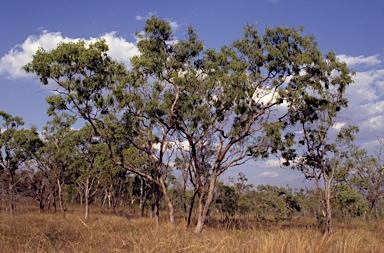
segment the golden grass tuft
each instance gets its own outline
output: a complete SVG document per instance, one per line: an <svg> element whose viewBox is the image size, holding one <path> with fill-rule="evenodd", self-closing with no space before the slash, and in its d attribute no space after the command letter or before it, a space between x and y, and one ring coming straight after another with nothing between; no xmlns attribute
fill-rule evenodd
<svg viewBox="0 0 384 253"><path fill-rule="evenodd" d="M347 253L378 252L384 252L384 224L380 222L371 227L363 223L351 228L336 227L332 236L324 236L318 229L305 227L279 227L236 229L229 230L207 227L201 235L195 235L192 228L186 228L184 223L180 221L175 230L167 223L162 223L158 226L147 218L128 218L123 212L118 215L104 214L100 211L91 215L91 218L86 224L82 218L82 212L76 210L67 214L65 219L59 214L40 213L35 212L21 213L11 216L7 214L0 214L0 251L5 253L12 252L115 252L253 252L273 253L278 252L294 253L305 252L343 252Z"/></svg>

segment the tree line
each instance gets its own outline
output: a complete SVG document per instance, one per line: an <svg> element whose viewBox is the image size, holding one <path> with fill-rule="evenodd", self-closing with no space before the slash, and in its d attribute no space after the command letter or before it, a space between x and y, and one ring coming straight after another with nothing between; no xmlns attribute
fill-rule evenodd
<svg viewBox="0 0 384 253"><path fill-rule="evenodd" d="M16 186L23 179L21 167L30 167L29 179L38 177L41 183L34 191L38 196L40 208L58 205L65 216L65 196L70 186L77 191L87 210L91 199L102 191L104 202L113 205L129 196L139 196L140 212L150 198L151 214L158 221L161 202L166 206L170 222L175 225L175 204L178 200L173 194L177 185L181 188L186 219L190 221L192 210L196 213L196 233L202 232L213 205L221 203L221 210L229 217L240 207L239 202L229 209L225 196L235 194L237 187L219 184L218 178L230 168L241 165L251 159L266 159L271 156L279 157L283 165L302 171L307 179L313 180L324 221L326 233L332 234L332 201L336 195L335 185L339 185L348 207L348 197L363 196L368 204L369 216L382 201L381 162L379 153L375 158L352 143L358 128L347 124L341 129L335 128L340 111L348 105L344 92L352 80L352 73L344 63L339 61L333 51L323 55L318 48L314 36L303 36L301 29L281 27L267 29L261 35L253 24L245 27L243 37L218 50L205 48L193 28L189 27L185 39L175 40L169 23L156 17L150 17L142 33L137 33L139 55L131 57L131 70L108 56L108 46L102 38L88 45L83 41L62 43L50 51L40 48L23 70L38 76L42 84L52 87L52 93L46 99L52 121L48 122L40 137L35 129L18 129L23 123L21 119L3 112L1 168L4 192L8 191L9 209L14 209L14 193L20 191ZM79 130L70 129L76 119L85 120L85 127ZM181 180L176 180L175 175L180 175ZM280 193L286 197L290 193Z"/></svg>

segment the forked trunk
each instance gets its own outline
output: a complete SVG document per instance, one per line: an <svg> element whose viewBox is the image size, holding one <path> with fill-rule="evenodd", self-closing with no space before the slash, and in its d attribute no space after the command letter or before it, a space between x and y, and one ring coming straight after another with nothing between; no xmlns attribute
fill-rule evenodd
<svg viewBox="0 0 384 253"><path fill-rule="evenodd" d="M199 204L199 210L197 224L194 231L196 234L200 234L203 231L205 224L207 218L209 213L210 207L213 201L214 195L214 191L217 178L217 172L214 170L212 174L207 195L203 192L200 193ZM203 188L202 191L204 191Z"/></svg>

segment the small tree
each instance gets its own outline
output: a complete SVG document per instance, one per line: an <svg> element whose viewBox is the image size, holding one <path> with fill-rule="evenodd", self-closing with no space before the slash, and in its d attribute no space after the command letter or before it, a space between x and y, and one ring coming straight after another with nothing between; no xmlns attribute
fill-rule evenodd
<svg viewBox="0 0 384 253"><path fill-rule="evenodd" d="M89 220L89 205L91 200L99 190L99 186L103 176L102 170L104 161L107 157L101 153L106 152L106 146L101 143L94 143L93 137L94 133L92 128L88 125L79 130L74 132L73 133L72 137L73 139L74 151L75 161L70 165L71 174L78 175L75 180L75 182L83 192L85 208L85 220Z"/></svg>
<svg viewBox="0 0 384 253"><path fill-rule="evenodd" d="M325 221L325 231L328 235L332 234L332 213L331 200L333 195L332 188L334 180L338 172L341 168L341 161L346 155L345 150L354 139L354 133L358 130L357 127L349 126L340 130L334 142L329 141L331 133L331 128L334 124L333 118L338 110L338 103L332 106L329 104L324 108L318 108L319 113L317 121L313 122L307 121L302 123L303 135L299 142L304 148L304 152L302 156L296 160L296 168L300 170L305 175L306 179L313 180L316 186L319 201Z"/></svg>
<svg viewBox="0 0 384 253"><path fill-rule="evenodd" d="M348 187L347 185L342 183L342 184L336 186L335 193L334 203L336 208L338 208L344 218L353 218L359 216L363 216L367 210L367 206L363 199L363 198L358 192L353 189Z"/></svg>
<svg viewBox="0 0 384 253"><path fill-rule="evenodd" d="M52 199L55 213L56 211L56 198L58 196L59 206L63 216L65 218L66 209L63 197L66 187L74 182L74 179L71 174L70 168L75 159L75 147L73 141L72 134L75 132L71 128L76 119L64 113L60 115L54 115L53 119L47 123L43 130L43 135L45 143L37 160L39 169L49 181L52 186L51 193L52 191Z"/></svg>
<svg viewBox="0 0 384 253"><path fill-rule="evenodd" d="M36 128L32 127L31 129L17 129L24 124L23 120L19 117L15 117L3 111L0 111L0 117L2 118L3 122L0 129L0 173L2 174L3 184L6 183L6 189L8 193L9 209L10 214L13 214L15 207L15 191L18 181L15 177L18 170L27 162L33 159L33 154L37 152L42 145L42 143L38 135ZM3 191L3 193L3 199L5 196Z"/></svg>
<svg viewBox="0 0 384 253"><path fill-rule="evenodd" d="M378 205L384 196L384 165L382 159L382 153L384 145L384 141L380 138L378 141L380 145L378 150L372 155L368 154L367 150L358 147L354 145L349 148L350 156L345 165L351 167L348 172L346 181L350 186L358 191L364 198L367 203L368 210L368 221L370 222L374 210L375 218L378 219Z"/></svg>
<svg viewBox="0 0 384 253"><path fill-rule="evenodd" d="M290 220L296 212L301 212L301 205L300 200L290 187L287 186L286 188L268 185L258 185L257 190L259 201L260 202L256 204L262 209L260 211L258 210L260 218L266 219L267 217L272 215L275 222Z"/></svg>
<svg viewBox="0 0 384 253"><path fill-rule="evenodd" d="M215 203L216 201L216 205L221 213L225 215L225 221L228 222L231 217L235 215L238 209L238 201L239 195L238 195L234 186L227 185L223 183L219 182L216 187L217 189Z"/></svg>

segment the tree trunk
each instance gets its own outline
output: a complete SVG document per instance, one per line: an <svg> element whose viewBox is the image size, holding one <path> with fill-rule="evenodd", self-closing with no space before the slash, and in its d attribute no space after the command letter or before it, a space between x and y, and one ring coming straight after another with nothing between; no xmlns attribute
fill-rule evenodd
<svg viewBox="0 0 384 253"><path fill-rule="evenodd" d="M152 195L151 212L150 219L151 221L154 217L157 225L159 224L159 208L160 196L159 187L158 185L154 183L152 187Z"/></svg>
<svg viewBox="0 0 384 253"><path fill-rule="evenodd" d="M190 204L188 213L187 222L187 226L189 226L191 222L191 219L193 208L195 201L196 196L198 192L198 190L195 190L193 195L190 201Z"/></svg>
<svg viewBox="0 0 384 253"><path fill-rule="evenodd" d="M86 199L84 199L85 205L85 221L88 221L89 217L89 177L88 175L86 179L85 190L85 194L84 198Z"/></svg>
<svg viewBox="0 0 384 253"><path fill-rule="evenodd" d="M56 194L57 196L58 192L58 189L56 192L56 189L52 197L52 204L54 211L55 214L57 211Z"/></svg>
<svg viewBox="0 0 384 253"><path fill-rule="evenodd" d="M152 220L154 216L155 218L155 222L157 226L159 223L159 204L157 200L154 200L152 204L151 205L151 211L150 220Z"/></svg>
<svg viewBox="0 0 384 253"><path fill-rule="evenodd" d="M14 214L14 210L15 206L14 199L13 184L11 181L8 188L9 198L9 207L10 215L13 215Z"/></svg>
<svg viewBox="0 0 384 253"><path fill-rule="evenodd" d="M174 208L171 200L168 195L167 190L165 186L164 180L161 178L159 178L159 180L161 184L161 190L163 194L165 200L168 207L169 217L169 219L173 227L175 228L176 226L174 214Z"/></svg>
<svg viewBox="0 0 384 253"><path fill-rule="evenodd" d="M83 207L83 200L84 202L83 198L83 194L81 190L79 191L80 205L82 211Z"/></svg>
<svg viewBox="0 0 384 253"><path fill-rule="evenodd" d="M42 213L44 210L44 202L43 198L40 198L39 201L39 213Z"/></svg>
<svg viewBox="0 0 384 253"><path fill-rule="evenodd" d="M14 175L10 170L10 179L8 188L9 200L9 210L11 215L15 214L14 213L15 205L14 193L14 189L13 187L15 186Z"/></svg>
<svg viewBox="0 0 384 253"><path fill-rule="evenodd" d="M376 200L370 200L370 203L368 211L368 222L370 225L372 221L372 217L374 210L375 212L375 218L378 219L378 215L377 208Z"/></svg>
<svg viewBox="0 0 384 253"><path fill-rule="evenodd" d="M62 196L62 189L59 179L57 179L58 189L58 193L59 203L63 218L65 218L65 213L66 211L63 203Z"/></svg>
<svg viewBox="0 0 384 253"><path fill-rule="evenodd" d="M140 175L140 201L139 206L141 217L144 217L144 209L147 196L148 192L144 193L144 180Z"/></svg>
<svg viewBox="0 0 384 253"><path fill-rule="evenodd" d="M205 191L202 187L201 190L204 191L200 193L198 219L197 224L194 231L196 234L200 234L203 230L208 216L210 207L213 201L214 196L214 192L216 181L218 176L217 171L214 170L212 173L210 182L208 192L206 199L205 200L206 193L205 195Z"/></svg>
<svg viewBox="0 0 384 253"><path fill-rule="evenodd" d="M2 207L5 212L5 197L6 199L5 193L4 180L2 183L2 193L1 191L2 195L1 197L2 201Z"/></svg>
<svg viewBox="0 0 384 253"><path fill-rule="evenodd" d="M331 235L332 233L332 216L330 200L331 194L331 179L327 179L329 180L324 180L325 192L324 190L325 204L325 232L327 235ZM326 179L325 176L324 179Z"/></svg>

